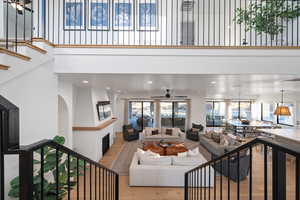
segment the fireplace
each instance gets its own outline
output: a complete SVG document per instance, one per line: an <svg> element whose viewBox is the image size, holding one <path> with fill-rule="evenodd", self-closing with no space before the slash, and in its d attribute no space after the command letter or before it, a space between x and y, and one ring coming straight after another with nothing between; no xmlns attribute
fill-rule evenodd
<svg viewBox="0 0 300 200"><path fill-rule="evenodd" d="M110 146L110 134L108 133L107 135L102 138L102 155L106 155L104 154L109 150Z"/></svg>

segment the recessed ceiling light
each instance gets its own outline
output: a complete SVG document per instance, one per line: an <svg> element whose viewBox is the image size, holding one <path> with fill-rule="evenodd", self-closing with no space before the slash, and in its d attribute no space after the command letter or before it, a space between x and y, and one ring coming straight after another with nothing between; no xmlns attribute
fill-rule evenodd
<svg viewBox="0 0 300 200"><path fill-rule="evenodd" d="M212 81L211 84L216 84L216 81Z"/></svg>
<svg viewBox="0 0 300 200"><path fill-rule="evenodd" d="M151 84L153 83L153 81L149 81L146 83Z"/></svg>
<svg viewBox="0 0 300 200"><path fill-rule="evenodd" d="M106 87L106 90L110 90L111 88L110 87Z"/></svg>
<svg viewBox="0 0 300 200"><path fill-rule="evenodd" d="M82 83L87 84L90 82L86 80L83 80Z"/></svg>
<svg viewBox="0 0 300 200"><path fill-rule="evenodd" d="M122 92L120 91L122 90L117 90L118 93Z"/></svg>

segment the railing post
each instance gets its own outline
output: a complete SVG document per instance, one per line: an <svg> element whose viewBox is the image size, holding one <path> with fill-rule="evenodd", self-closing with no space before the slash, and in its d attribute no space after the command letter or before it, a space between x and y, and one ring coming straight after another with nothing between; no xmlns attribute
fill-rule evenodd
<svg viewBox="0 0 300 200"><path fill-rule="evenodd" d="M185 180L184 189L184 200L188 200L189 199L188 194L188 173L185 173L185 178L184 182Z"/></svg>
<svg viewBox="0 0 300 200"><path fill-rule="evenodd" d="M116 178L115 183L115 200L119 200L119 175L117 174L115 174L115 180Z"/></svg>
<svg viewBox="0 0 300 200"><path fill-rule="evenodd" d="M21 153L20 151L19 164L19 168L20 186L20 200L29 200L33 199L33 152L27 151L22 151Z"/></svg>
<svg viewBox="0 0 300 200"><path fill-rule="evenodd" d="M285 153L280 151L276 148L273 147L272 150L272 166L273 190L272 188L273 194L273 200L285 200L286 198L286 157Z"/></svg>

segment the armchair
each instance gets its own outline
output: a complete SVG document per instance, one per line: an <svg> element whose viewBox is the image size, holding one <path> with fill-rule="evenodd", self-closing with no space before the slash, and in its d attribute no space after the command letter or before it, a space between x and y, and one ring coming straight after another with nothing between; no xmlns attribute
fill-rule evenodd
<svg viewBox="0 0 300 200"><path fill-rule="evenodd" d="M138 140L139 138L139 134L138 130L137 130L133 128L132 129L132 125L123 125L123 137L125 141L129 141ZM129 131L132 130L134 131Z"/></svg>
<svg viewBox="0 0 300 200"><path fill-rule="evenodd" d="M194 141L199 141L199 134L202 130L203 132L204 127L201 124L197 125L199 124L194 124L193 122L192 127L191 129L187 131L186 136L186 138Z"/></svg>

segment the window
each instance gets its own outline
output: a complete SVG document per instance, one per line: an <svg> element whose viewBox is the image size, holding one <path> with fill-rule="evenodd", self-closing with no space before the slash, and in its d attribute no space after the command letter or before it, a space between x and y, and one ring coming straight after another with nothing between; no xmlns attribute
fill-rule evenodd
<svg viewBox="0 0 300 200"><path fill-rule="evenodd" d="M144 127L153 127L154 123L154 103L152 102L144 102L139 101L137 102L129 102L129 121L130 123L133 127L134 128L138 130L143 130Z"/></svg>
<svg viewBox="0 0 300 200"><path fill-rule="evenodd" d="M239 102L240 112L239 110L240 114L240 119L252 120L251 119L251 102Z"/></svg>
<svg viewBox="0 0 300 200"><path fill-rule="evenodd" d="M230 118L236 120L234 119L239 119L239 103L237 102L230 102L229 105L229 110L228 108L229 112L229 116Z"/></svg>
<svg viewBox="0 0 300 200"><path fill-rule="evenodd" d="M214 102L207 102L206 105L206 126L209 127L216 127L225 126L225 122L226 116L225 117L226 111L226 103L224 102L216 102L212 101Z"/></svg>
<svg viewBox="0 0 300 200"><path fill-rule="evenodd" d="M274 113L275 109L275 104L263 103L262 104L262 120L264 121L268 121L273 122L275 121L275 117Z"/></svg>
<svg viewBox="0 0 300 200"><path fill-rule="evenodd" d="M175 127L179 128L184 131L185 129L186 120L187 110L187 103L185 102L161 102L160 105L161 111L160 109L161 119L161 126L164 127Z"/></svg>
<svg viewBox="0 0 300 200"><path fill-rule="evenodd" d="M293 117L294 110L294 106L293 104L289 104L285 103L284 105L289 107L290 113L291 111L291 116L278 116L278 124L293 126L294 124L294 115Z"/></svg>
<svg viewBox="0 0 300 200"><path fill-rule="evenodd" d="M242 119L251 120L251 102L249 101L238 101L236 102L230 102L228 108L229 113L229 117L234 120L238 119Z"/></svg>

